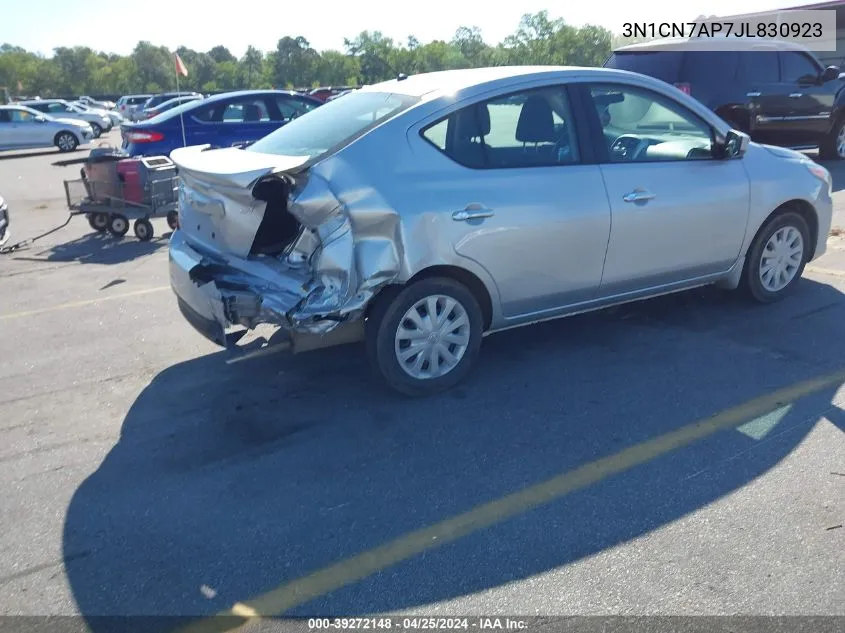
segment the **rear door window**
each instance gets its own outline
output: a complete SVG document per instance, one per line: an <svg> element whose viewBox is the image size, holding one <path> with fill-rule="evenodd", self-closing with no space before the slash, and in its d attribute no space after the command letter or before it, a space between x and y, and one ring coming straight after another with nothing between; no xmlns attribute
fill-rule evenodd
<svg viewBox="0 0 845 633"><path fill-rule="evenodd" d="M728 80L732 81L737 78L739 66L739 53L735 51L691 51L686 53L681 72L681 81L690 83L694 86L716 87Z"/></svg>
<svg viewBox="0 0 845 633"><path fill-rule="evenodd" d="M635 72L650 76L664 81L668 83L675 83L681 81L680 74L684 53L680 51L648 51L646 52L616 52L606 62L605 67Z"/></svg>
<svg viewBox="0 0 845 633"><path fill-rule="evenodd" d="M778 83L779 79L778 55L776 50L767 51L751 51L743 53L742 58L744 72L746 80L754 84Z"/></svg>
<svg viewBox="0 0 845 633"><path fill-rule="evenodd" d="M467 167L481 169L493 169L555 166L578 163L579 158L575 132L567 94L562 85L506 95L464 107L424 129L422 136L453 161Z"/></svg>

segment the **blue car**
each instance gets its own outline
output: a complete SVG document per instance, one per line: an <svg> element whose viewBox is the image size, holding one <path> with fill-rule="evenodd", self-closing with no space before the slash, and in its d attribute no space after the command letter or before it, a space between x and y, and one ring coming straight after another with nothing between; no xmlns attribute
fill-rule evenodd
<svg viewBox="0 0 845 633"><path fill-rule="evenodd" d="M122 147L130 156L146 156L169 155L172 150L184 146L209 144L216 149L254 142L295 118L323 104L317 99L289 91L269 90L254 90L220 94L198 101L191 101L168 110L150 119L134 123L121 124Z"/></svg>

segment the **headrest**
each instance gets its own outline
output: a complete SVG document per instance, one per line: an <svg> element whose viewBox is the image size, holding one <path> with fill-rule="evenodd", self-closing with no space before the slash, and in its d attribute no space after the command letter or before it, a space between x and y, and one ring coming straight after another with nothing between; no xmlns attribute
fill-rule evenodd
<svg viewBox="0 0 845 633"><path fill-rule="evenodd" d="M545 98L541 96L535 95L528 98L523 105L517 125L516 140L525 143L556 142L556 137L554 127L553 111Z"/></svg>
<svg viewBox="0 0 845 633"><path fill-rule="evenodd" d="M491 129L490 114L486 104L476 104L462 109L455 113L455 119L454 121L456 138L460 140L467 140L482 136L489 134Z"/></svg>

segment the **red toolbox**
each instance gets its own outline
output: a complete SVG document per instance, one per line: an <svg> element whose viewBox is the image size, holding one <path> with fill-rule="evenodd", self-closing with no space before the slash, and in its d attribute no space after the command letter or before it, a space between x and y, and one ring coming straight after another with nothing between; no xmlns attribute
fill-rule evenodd
<svg viewBox="0 0 845 633"><path fill-rule="evenodd" d="M156 157L144 157L124 159L117 162L117 177L121 181L123 190L123 199L130 203L149 205L153 204L153 198L157 198L161 195L157 190L157 184L166 181L169 186L175 173L175 166L169 158L162 156Z"/></svg>

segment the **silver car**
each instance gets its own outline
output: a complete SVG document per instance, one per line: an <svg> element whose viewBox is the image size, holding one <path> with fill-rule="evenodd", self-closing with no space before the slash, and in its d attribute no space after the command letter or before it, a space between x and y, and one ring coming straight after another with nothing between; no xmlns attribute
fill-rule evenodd
<svg viewBox="0 0 845 633"><path fill-rule="evenodd" d="M31 149L55 146L62 152L74 151L78 146L91 143L95 135L90 125L82 121L70 119L57 119L27 107L17 104L4 106L0 105L0 150Z"/></svg>
<svg viewBox="0 0 845 633"><path fill-rule="evenodd" d="M20 104L42 112L56 118L70 119L87 122L93 130L95 138L99 138L104 131L109 131L113 126L111 119L102 112L83 110L61 99L19 101Z"/></svg>
<svg viewBox="0 0 845 633"><path fill-rule="evenodd" d="M244 149L179 148L171 154L180 171L180 227L170 239L170 279L183 315L198 331L219 344L243 349L244 333L264 322L278 326L285 347L293 352L363 339L370 359L388 384L404 394L423 395L446 389L463 378L477 358L483 337L498 331L709 284L744 291L753 300L770 304L793 290L807 262L824 254L831 223L831 177L827 170L796 151L755 144L678 88L646 76L604 68L499 67L423 74L369 86L313 110Z"/></svg>

